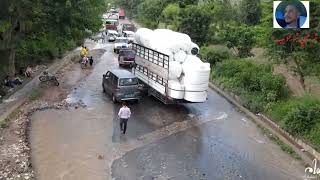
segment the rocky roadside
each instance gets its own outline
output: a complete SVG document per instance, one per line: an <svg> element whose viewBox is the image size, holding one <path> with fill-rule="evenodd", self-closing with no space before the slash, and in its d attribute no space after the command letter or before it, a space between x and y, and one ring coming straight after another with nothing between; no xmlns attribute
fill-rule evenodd
<svg viewBox="0 0 320 180"><path fill-rule="evenodd" d="M8 127L4 128L0 128L0 180L31 180L36 179L31 162L28 134L30 125L30 117L34 112L49 109L61 109L76 108L83 105L81 104L69 104L64 100L71 89L75 85L85 77L91 73L92 69L86 69L82 70L77 62L77 59L70 59L70 62L59 71L58 70L57 75L61 85L58 87L52 87L40 88L41 96L36 99L38 100L29 100L22 105L13 114L10 120ZM99 60L101 56L105 53L105 49L98 49L90 52L94 59Z"/></svg>

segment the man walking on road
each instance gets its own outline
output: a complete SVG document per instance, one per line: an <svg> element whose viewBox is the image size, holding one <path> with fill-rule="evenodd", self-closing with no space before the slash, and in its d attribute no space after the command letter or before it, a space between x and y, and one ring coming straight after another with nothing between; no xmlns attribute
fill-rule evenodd
<svg viewBox="0 0 320 180"><path fill-rule="evenodd" d="M123 134L127 133L126 132L127 124L128 119L130 118L131 114L130 108L127 107L126 102L123 102L122 107L123 108L120 108L118 115L120 119L120 128L122 132L123 130Z"/></svg>

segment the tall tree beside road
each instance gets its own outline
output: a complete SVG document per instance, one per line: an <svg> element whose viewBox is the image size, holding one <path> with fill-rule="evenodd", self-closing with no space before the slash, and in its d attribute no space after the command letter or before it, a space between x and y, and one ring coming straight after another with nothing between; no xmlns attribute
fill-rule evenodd
<svg viewBox="0 0 320 180"><path fill-rule="evenodd" d="M237 53L238 57L243 58L248 57L252 55L250 52L254 45L255 41L254 34L251 29L250 27L235 23L237 24L227 26L225 29L224 34L224 41L228 44L226 44L228 48L230 48L234 49Z"/></svg>
<svg viewBox="0 0 320 180"><path fill-rule="evenodd" d="M255 25L259 23L262 14L262 10L260 4L260 0L242 0L240 4L240 10L239 8L240 14L240 18L242 22L248 25Z"/></svg>
<svg viewBox="0 0 320 180"><path fill-rule="evenodd" d="M2 0L0 3L1 10L0 13L0 46L1 66L2 64L1 71L3 72L7 71L12 76L15 72L15 64L16 50L19 45L20 41L24 38L25 32L29 29L31 22L29 18L32 13L32 4L34 2L26 0L22 1L16 0Z"/></svg>
<svg viewBox="0 0 320 180"><path fill-rule="evenodd" d="M89 36L93 32L98 31L101 27L101 16L106 7L104 0L61 0L57 1L37 0L3 0L0 4L2 8L0 19L1 28L0 29L1 36L0 51L5 62L1 62L2 65L9 61L9 68L4 71L8 71L10 75L15 73L15 65L24 64L29 64L30 59L38 60L43 58L48 59L55 57L80 44L84 38Z"/></svg>
<svg viewBox="0 0 320 180"><path fill-rule="evenodd" d="M138 19L141 23L150 28L155 28L158 26L161 16L162 12L165 8L167 6L167 2L162 0L144 0L138 7Z"/></svg>
<svg viewBox="0 0 320 180"><path fill-rule="evenodd" d="M162 12L161 18L161 22L164 22L167 28L174 30L178 30L177 29L179 26L180 21L179 23L180 8L178 4L169 4Z"/></svg>
<svg viewBox="0 0 320 180"><path fill-rule="evenodd" d="M201 45L202 45L207 42L209 27L211 23L212 15L203 6L189 6L181 10L180 16L181 22L180 21L179 31L188 34L191 38L192 40Z"/></svg>

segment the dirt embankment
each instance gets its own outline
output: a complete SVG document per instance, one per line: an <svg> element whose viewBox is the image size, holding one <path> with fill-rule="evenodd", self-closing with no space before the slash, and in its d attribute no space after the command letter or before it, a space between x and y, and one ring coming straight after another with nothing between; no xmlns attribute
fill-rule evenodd
<svg viewBox="0 0 320 180"><path fill-rule="evenodd" d="M22 180L35 179L34 173L30 161L30 150L28 142L28 137L29 117L36 111L50 108L57 109L61 109L68 108L69 104L64 101L69 91L81 80L92 72L92 68L81 69L77 58L72 57L69 61L63 68L56 73L57 76L60 83L60 87L44 87L37 89L38 97L32 101L30 100L22 105L19 109L12 113L8 127L4 128L0 128L0 180L5 180L9 179ZM103 49L97 49L89 52L93 57L97 62L105 52Z"/></svg>

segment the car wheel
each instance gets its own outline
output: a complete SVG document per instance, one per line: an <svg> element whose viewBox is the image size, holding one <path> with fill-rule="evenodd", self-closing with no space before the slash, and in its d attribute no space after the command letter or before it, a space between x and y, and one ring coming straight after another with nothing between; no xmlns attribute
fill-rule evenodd
<svg viewBox="0 0 320 180"><path fill-rule="evenodd" d="M117 103L116 97L113 95L112 96L112 101L115 103Z"/></svg>

